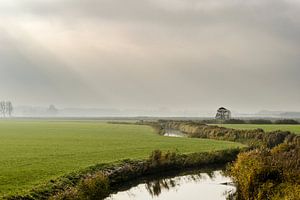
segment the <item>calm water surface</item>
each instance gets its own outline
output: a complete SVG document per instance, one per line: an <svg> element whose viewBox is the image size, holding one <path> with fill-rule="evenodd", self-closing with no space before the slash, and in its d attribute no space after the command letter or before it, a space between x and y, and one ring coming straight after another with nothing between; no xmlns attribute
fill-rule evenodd
<svg viewBox="0 0 300 200"><path fill-rule="evenodd" d="M180 131L172 129L167 129L165 134L164 135L164 136L175 137L186 137L188 136Z"/></svg>
<svg viewBox="0 0 300 200"><path fill-rule="evenodd" d="M209 173L204 173L198 172L194 174L186 175L182 175L170 178L166 178L154 179L150 181L145 180L143 183L138 184L125 191L120 191L115 194L113 194L105 200L202 200L226 200L227 195L234 193L237 189L232 185L230 185L231 181L229 177L224 176L221 171L217 170Z"/></svg>

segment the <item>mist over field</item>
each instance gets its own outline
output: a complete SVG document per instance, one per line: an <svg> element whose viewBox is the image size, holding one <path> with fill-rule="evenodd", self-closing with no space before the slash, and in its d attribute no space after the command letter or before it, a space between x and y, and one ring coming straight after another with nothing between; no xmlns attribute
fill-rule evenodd
<svg viewBox="0 0 300 200"><path fill-rule="evenodd" d="M300 200L300 0L68 0L0 0L0 200L44 200L96 200L135 200L147 199L166 200L198 199L221 200L229 199L244 200L265 199L276 200L283 199Z"/></svg>
<svg viewBox="0 0 300 200"><path fill-rule="evenodd" d="M213 0L130 0L126 1L116 0L90 0L86 1L74 0L1 0L0 5L0 84L1 98L9 100L18 106L23 105L48 107L51 103L60 108L103 108L141 110L158 110L184 113L185 110L214 112L220 105L243 113L248 112L254 113L260 110L299 111L300 103L299 80L300 68L300 2L295 0L262 0L247 1L225 0L221 1Z"/></svg>

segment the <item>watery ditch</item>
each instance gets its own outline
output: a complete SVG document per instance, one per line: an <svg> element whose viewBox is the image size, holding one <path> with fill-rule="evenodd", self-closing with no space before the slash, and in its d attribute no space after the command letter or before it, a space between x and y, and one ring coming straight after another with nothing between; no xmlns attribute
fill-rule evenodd
<svg viewBox="0 0 300 200"><path fill-rule="evenodd" d="M226 200L227 197L234 194L237 188L232 184L232 181L230 177L225 176L221 170L208 169L200 171L191 171L184 174L175 175L171 176L170 175L157 177L151 177L140 179L136 181L129 183L121 188L119 191L115 192L104 200L141 200L139 199L148 200L180 200L184 199L195 200L203 199L218 200ZM166 129L164 136L173 137L187 137L187 135L178 130L172 129Z"/></svg>
<svg viewBox="0 0 300 200"><path fill-rule="evenodd" d="M112 194L104 200L154 200L180 200L184 199L195 200L203 199L218 200L226 200L227 197L235 193L236 187L232 183L231 178L227 176L219 169L205 169L198 171L190 171L183 174L166 174L154 177L142 178L126 184ZM187 137L187 135L175 129L166 129L164 136L173 137Z"/></svg>
<svg viewBox="0 0 300 200"><path fill-rule="evenodd" d="M184 174L180 174L175 176L166 176L145 178L135 182L129 183L118 191L114 193L109 197L104 200L154 200L180 200L184 199L195 200L203 199L218 200L225 200L228 196L233 194L236 190L235 186L231 184L231 179L223 174L221 170L204 170L200 171L192 171Z"/></svg>
<svg viewBox="0 0 300 200"><path fill-rule="evenodd" d="M164 136L171 137L187 137L187 135L182 132L178 130L172 129L166 129L164 135Z"/></svg>

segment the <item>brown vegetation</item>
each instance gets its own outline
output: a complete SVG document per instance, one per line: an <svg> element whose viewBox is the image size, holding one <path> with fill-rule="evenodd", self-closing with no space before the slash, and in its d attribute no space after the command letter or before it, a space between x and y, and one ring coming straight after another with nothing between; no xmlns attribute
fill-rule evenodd
<svg viewBox="0 0 300 200"><path fill-rule="evenodd" d="M258 149L247 152L240 153L235 163L230 168L230 173L235 181L238 185L238 199L249 200L258 200L271 199L278 200L283 199L296 200L300 199L300 150L299 145L293 144L282 144L270 150L266 148Z"/></svg>
<svg viewBox="0 0 300 200"><path fill-rule="evenodd" d="M203 138L222 140L232 141L239 142L246 144L253 147L265 146L271 148L276 146L284 142L288 143L292 142L299 145L300 143L300 136L291 133L287 131L277 131L265 133L262 129L248 130L240 130L232 129L216 126L210 126L203 124L195 122L186 122L168 121L170 122L161 123L163 128L169 128L178 130L183 132L190 136L190 137Z"/></svg>

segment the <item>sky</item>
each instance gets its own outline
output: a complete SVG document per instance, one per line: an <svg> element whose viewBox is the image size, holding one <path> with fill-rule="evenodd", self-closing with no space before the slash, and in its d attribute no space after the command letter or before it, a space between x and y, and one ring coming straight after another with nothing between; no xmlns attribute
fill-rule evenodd
<svg viewBox="0 0 300 200"><path fill-rule="evenodd" d="M45 105L54 104L59 107L70 107L153 108L211 110L223 106L242 112L255 112L263 109L272 110L300 111L300 1L295 0L159 0L39 0L0 0L0 99L10 100L16 105Z"/></svg>

